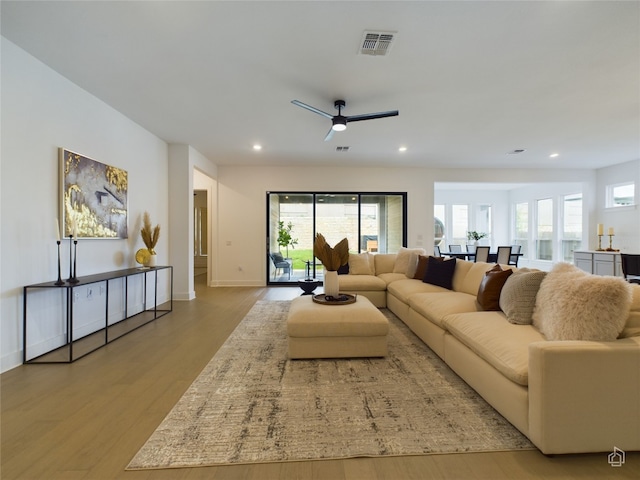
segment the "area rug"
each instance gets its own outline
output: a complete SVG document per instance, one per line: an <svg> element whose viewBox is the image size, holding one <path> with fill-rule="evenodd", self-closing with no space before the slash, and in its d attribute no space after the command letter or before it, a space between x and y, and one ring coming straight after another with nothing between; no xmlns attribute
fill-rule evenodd
<svg viewBox="0 0 640 480"><path fill-rule="evenodd" d="M528 449L533 448L532 444L443 363L434 353L388 310L381 310L391 322L387 358L322 360L288 360L287 355L286 320L289 301L258 301L130 463L127 469L155 469L236 464L331 459L371 456L387 456Z"/></svg>

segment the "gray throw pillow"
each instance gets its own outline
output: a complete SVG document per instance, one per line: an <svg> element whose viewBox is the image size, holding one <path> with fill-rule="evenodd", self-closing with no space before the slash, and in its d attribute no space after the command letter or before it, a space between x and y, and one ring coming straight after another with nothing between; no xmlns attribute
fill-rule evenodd
<svg viewBox="0 0 640 480"><path fill-rule="evenodd" d="M546 272L540 271L531 271L527 272L519 271L515 271L507 280L501 290L499 304L500 308L505 314L509 323L525 325L533 323L532 317L536 301L536 297L542 281L545 278Z"/></svg>

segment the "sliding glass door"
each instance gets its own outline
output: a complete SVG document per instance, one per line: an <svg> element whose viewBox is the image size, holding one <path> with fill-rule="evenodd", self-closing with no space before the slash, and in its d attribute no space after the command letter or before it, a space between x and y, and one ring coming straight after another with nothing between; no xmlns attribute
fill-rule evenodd
<svg viewBox="0 0 640 480"><path fill-rule="evenodd" d="M313 255L313 244L316 233L322 233L331 246L347 237L350 252L395 253L406 243L406 193L284 192L267 192L267 264L268 284L290 284L309 277L321 279L323 275L322 265Z"/></svg>

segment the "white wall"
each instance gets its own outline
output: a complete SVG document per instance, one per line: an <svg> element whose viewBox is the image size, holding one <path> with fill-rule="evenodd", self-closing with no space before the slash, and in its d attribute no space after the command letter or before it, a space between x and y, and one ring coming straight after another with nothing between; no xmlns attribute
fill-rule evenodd
<svg viewBox="0 0 640 480"><path fill-rule="evenodd" d="M614 228L613 248L619 249L623 252L640 254L640 160L637 160L597 170L596 217L594 224L603 223L606 235L609 226ZM606 208L606 186L635 181L635 205L626 207ZM609 237L605 236L602 240L604 248L609 246ZM594 226L592 236L593 240L592 247L595 248L596 231Z"/></svg>
<svg viewBox="0 0 640 480"><path fill-rule="evenodd" d="M22 289L25 285L53 280L57 277L55 223L59 211L58 172L58 147L64 147L99 161L127 170L129 182L129 238L125 240L80 240L78 247L78 276L135 266L134 252L143 246L139 233L142 212L149 211L153 224L160 223L162 230L157 250L159 264L168 264L168 240L169 236L167 144L95 97L78 87L2 37L1 49L2 67L1 75L2 117L1 150L1 231L0 250L1 280L0 355L2 372L21 363L22 337ZM63 249L63 266L68 264L68 250Z"/></svg>

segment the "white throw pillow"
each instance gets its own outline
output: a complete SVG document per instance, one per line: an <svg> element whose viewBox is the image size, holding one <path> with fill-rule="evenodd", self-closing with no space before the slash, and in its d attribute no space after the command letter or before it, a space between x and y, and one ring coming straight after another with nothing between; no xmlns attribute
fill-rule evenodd
<svg viewBox="0 0 640 480"><path fill-rule="evenodd" d="M410 249L405 247L401 247L396 256L393 273L404 273L408 278L413 278L417 267L419 255L425 255L425 250L420 248L418 249Z"/></svg>
<svg viewBox="0 0 640 480"><path fill-rule="evenodd" d="M545 336L549 340L569 340L614 341L622 331L629 316L632 294L631 286L622 278L589 274L568 263L559 263L548 273L542 282L536 298L536 305L533 316L533 323Z"/></svg>
<svg viewBox="0 0 640 480"><path fill-rule="evenodd" d="M354 275L374 275L374 271L372 265L372 256L365 252L360 254L349 254L349 274Z"/></svg>

